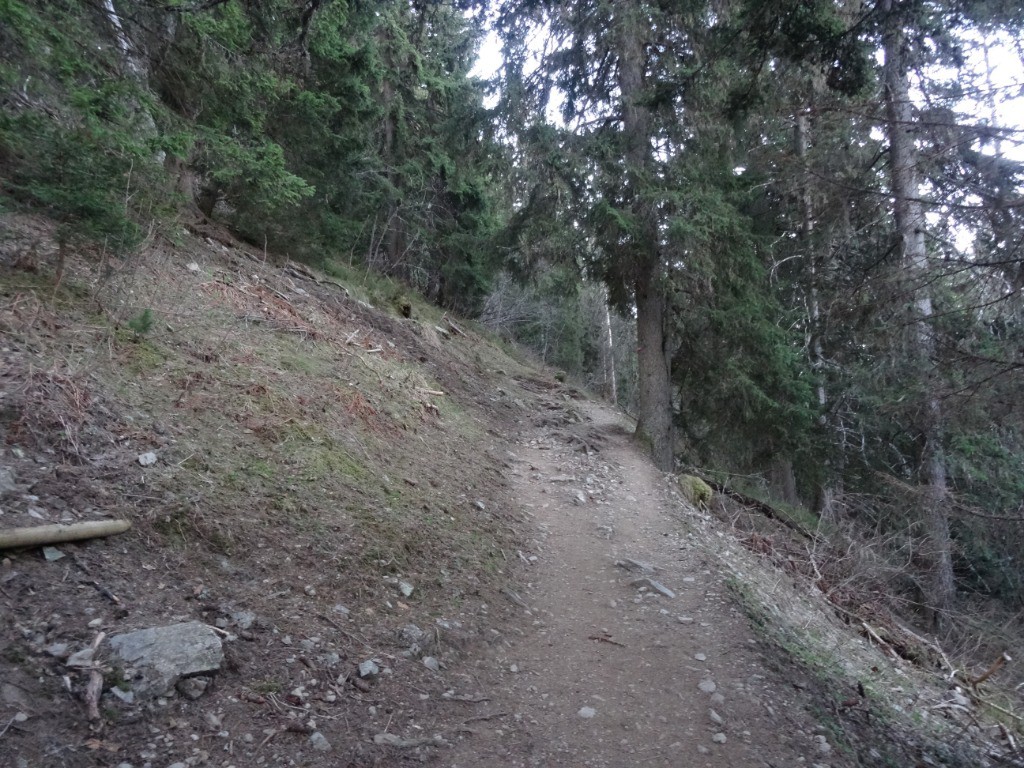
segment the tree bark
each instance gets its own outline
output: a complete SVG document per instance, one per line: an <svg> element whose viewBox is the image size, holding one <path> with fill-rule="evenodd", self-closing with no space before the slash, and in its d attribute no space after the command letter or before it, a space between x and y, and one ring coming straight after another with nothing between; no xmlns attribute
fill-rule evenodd
<svg viewBox="0 0 1024 768"><path fill-rule="evenodd" d="M952 562L952 545L948 517L948 493L946 471L941 449L943 415L934 370L935 341L931 326L933 310L928 278L929 274L925 230L926 223L917 174L918 157L908 77L907 44L900 14L893 9L893 0L883 0L883 10L887 15L884 39L884 84L890 159L890 172L896 231L899 242L904 278L910 296L912 317L910 347L925 400L918 412L916 427L919 435L920 449L917 463L919 479L923 486L921 515L930 543L931 574L927 597L935 630L940 628L943 617L951 606L956 591Z"/></svg>
<svg viewBox="0 0 1024 768"><path fill-rule="evenodd" d="M794 152L800 162L802 175L798 194L801 214L799 237L808 272L808 334L807 343L810 366L817 378L815 392L819 413L818 424L827 435L830 431L828 412L828 394L825 384L825 357L822 341L823 327L820 291L823 267L828 257L818 252L812 239L815 230L816 214L811 188L808 155L811 144L811 132L810 115L813 109L814 86L811 85L811 96L797 114L794 126ZM841 490L841 476L833 462L833 457L842 462L842 455L830 450L826 455L821 480L814 489L813 510L819 517L828 518L833 514L834 501Z"/></svg>
<svg viewBox="0 0 1024 768"><path fill-rule="evenodd" d="M603 303L602 312L603 329L602 356L604 358L602 367L605 379L605 395L612 404L618 403L617 374L615 359L615 348L608 294L606 287L602 292Z"/></svg>
<svg viewBox="0 0 1024 768"><path fill-rule="evenodd" d="M624 196L631 211L635 229L630 243L631 253L618 256L631 260L637 319L638 359L638 420L636 436L649 445L654 463L663 471L674 470L674 452L671 375L666 330L667 298L660 252L656 211L642 193L645 184L650 183L652 123L650 110L643 102L645 58L645 35L650 29L637 3L622 3L617 5L613 19L618 58L618 79L625 167Z"/></svg>
<svg viewBox="0 0 1024 768"><path fill-rule="evenodd" d="M638 367L638 421L635 434L641 441L649 445L654 462L659 469L666 472L674 470L674 442L671 400L671 379L664 326L668 302L659 276L648 273L637 278L635 285L637 313Z"/></svg>

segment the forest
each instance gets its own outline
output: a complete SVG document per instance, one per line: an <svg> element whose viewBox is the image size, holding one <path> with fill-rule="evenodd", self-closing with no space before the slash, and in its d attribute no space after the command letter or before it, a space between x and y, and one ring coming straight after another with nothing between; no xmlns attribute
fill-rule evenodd
<svg viewBox="0 0 1024 768"><path fill-rule="evenodd" d="M539 358L623 406L637 418L636 433L662 471L685 471L774 505L827 542L841 571L866 594L884 594L935 632L960 632L971 605L1019 611L1024 593L1024 379L1024 125L1023 6L1005 0L0 0L0 211L37 211L58 222L59 251L52 275L60 282L65 254L87 243L123 260L155 237L172 241L184 221L217 224L273 257L382 273L448 310L533 349ZM496 71L477 74L483 53Z"/></svg>

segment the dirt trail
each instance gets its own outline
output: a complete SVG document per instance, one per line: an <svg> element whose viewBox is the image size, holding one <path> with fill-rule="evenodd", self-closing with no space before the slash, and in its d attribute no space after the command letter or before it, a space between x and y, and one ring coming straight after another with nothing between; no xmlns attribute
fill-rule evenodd
<svg viewBox="0 0 1024 768"><path fill-rule="evenodd" d="M745 618L728 597L713 552L686 518L695 513L672 494L663 476L637 451L617 413L598 404L585 404L582 411L588 422L575 428L576 433L597 444L600 451L589 456L572 445L565 429L544 428L524 441L512 473L514 503L534 522L538 535L526 558L536 558L526 575L529 587L519 597L527 606L520 627L498 643L459 686L472 687L490 696L444 763L461 768L473 766L843 766L804 708L799 691L777 671L768 668ZM658 567L649 577L676 593L672 599L634 582L645 576L615 565L628 557Z"/></svg>

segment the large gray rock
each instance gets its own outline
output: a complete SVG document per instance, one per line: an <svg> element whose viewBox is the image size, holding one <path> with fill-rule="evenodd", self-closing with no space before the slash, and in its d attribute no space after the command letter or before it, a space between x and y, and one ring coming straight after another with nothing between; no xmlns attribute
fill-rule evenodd
<svg viewBox="0 0 1024 768"><path fill-rule="evenodd" d="M131 682L133 690L140 696L160 696L169 693L180 679L194 675L212 673L218 671L223 660L222 642L212 628L199 622L190 622L160 627L155 627L115 636L109 639L109 644L122 660L134 668L136 675Z"/></svg>

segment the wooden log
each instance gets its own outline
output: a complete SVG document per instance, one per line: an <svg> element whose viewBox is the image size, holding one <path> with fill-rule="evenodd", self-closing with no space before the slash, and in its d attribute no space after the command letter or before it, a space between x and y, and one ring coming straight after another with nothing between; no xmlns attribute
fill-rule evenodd
<svg viewBox="0 0 1024 768"><path fill-rule="evenodd" d="M128 520L98 520L69 524L58 524L0 530L0 550L36 546L108 536L125 532L132 526Z"/></svg>

